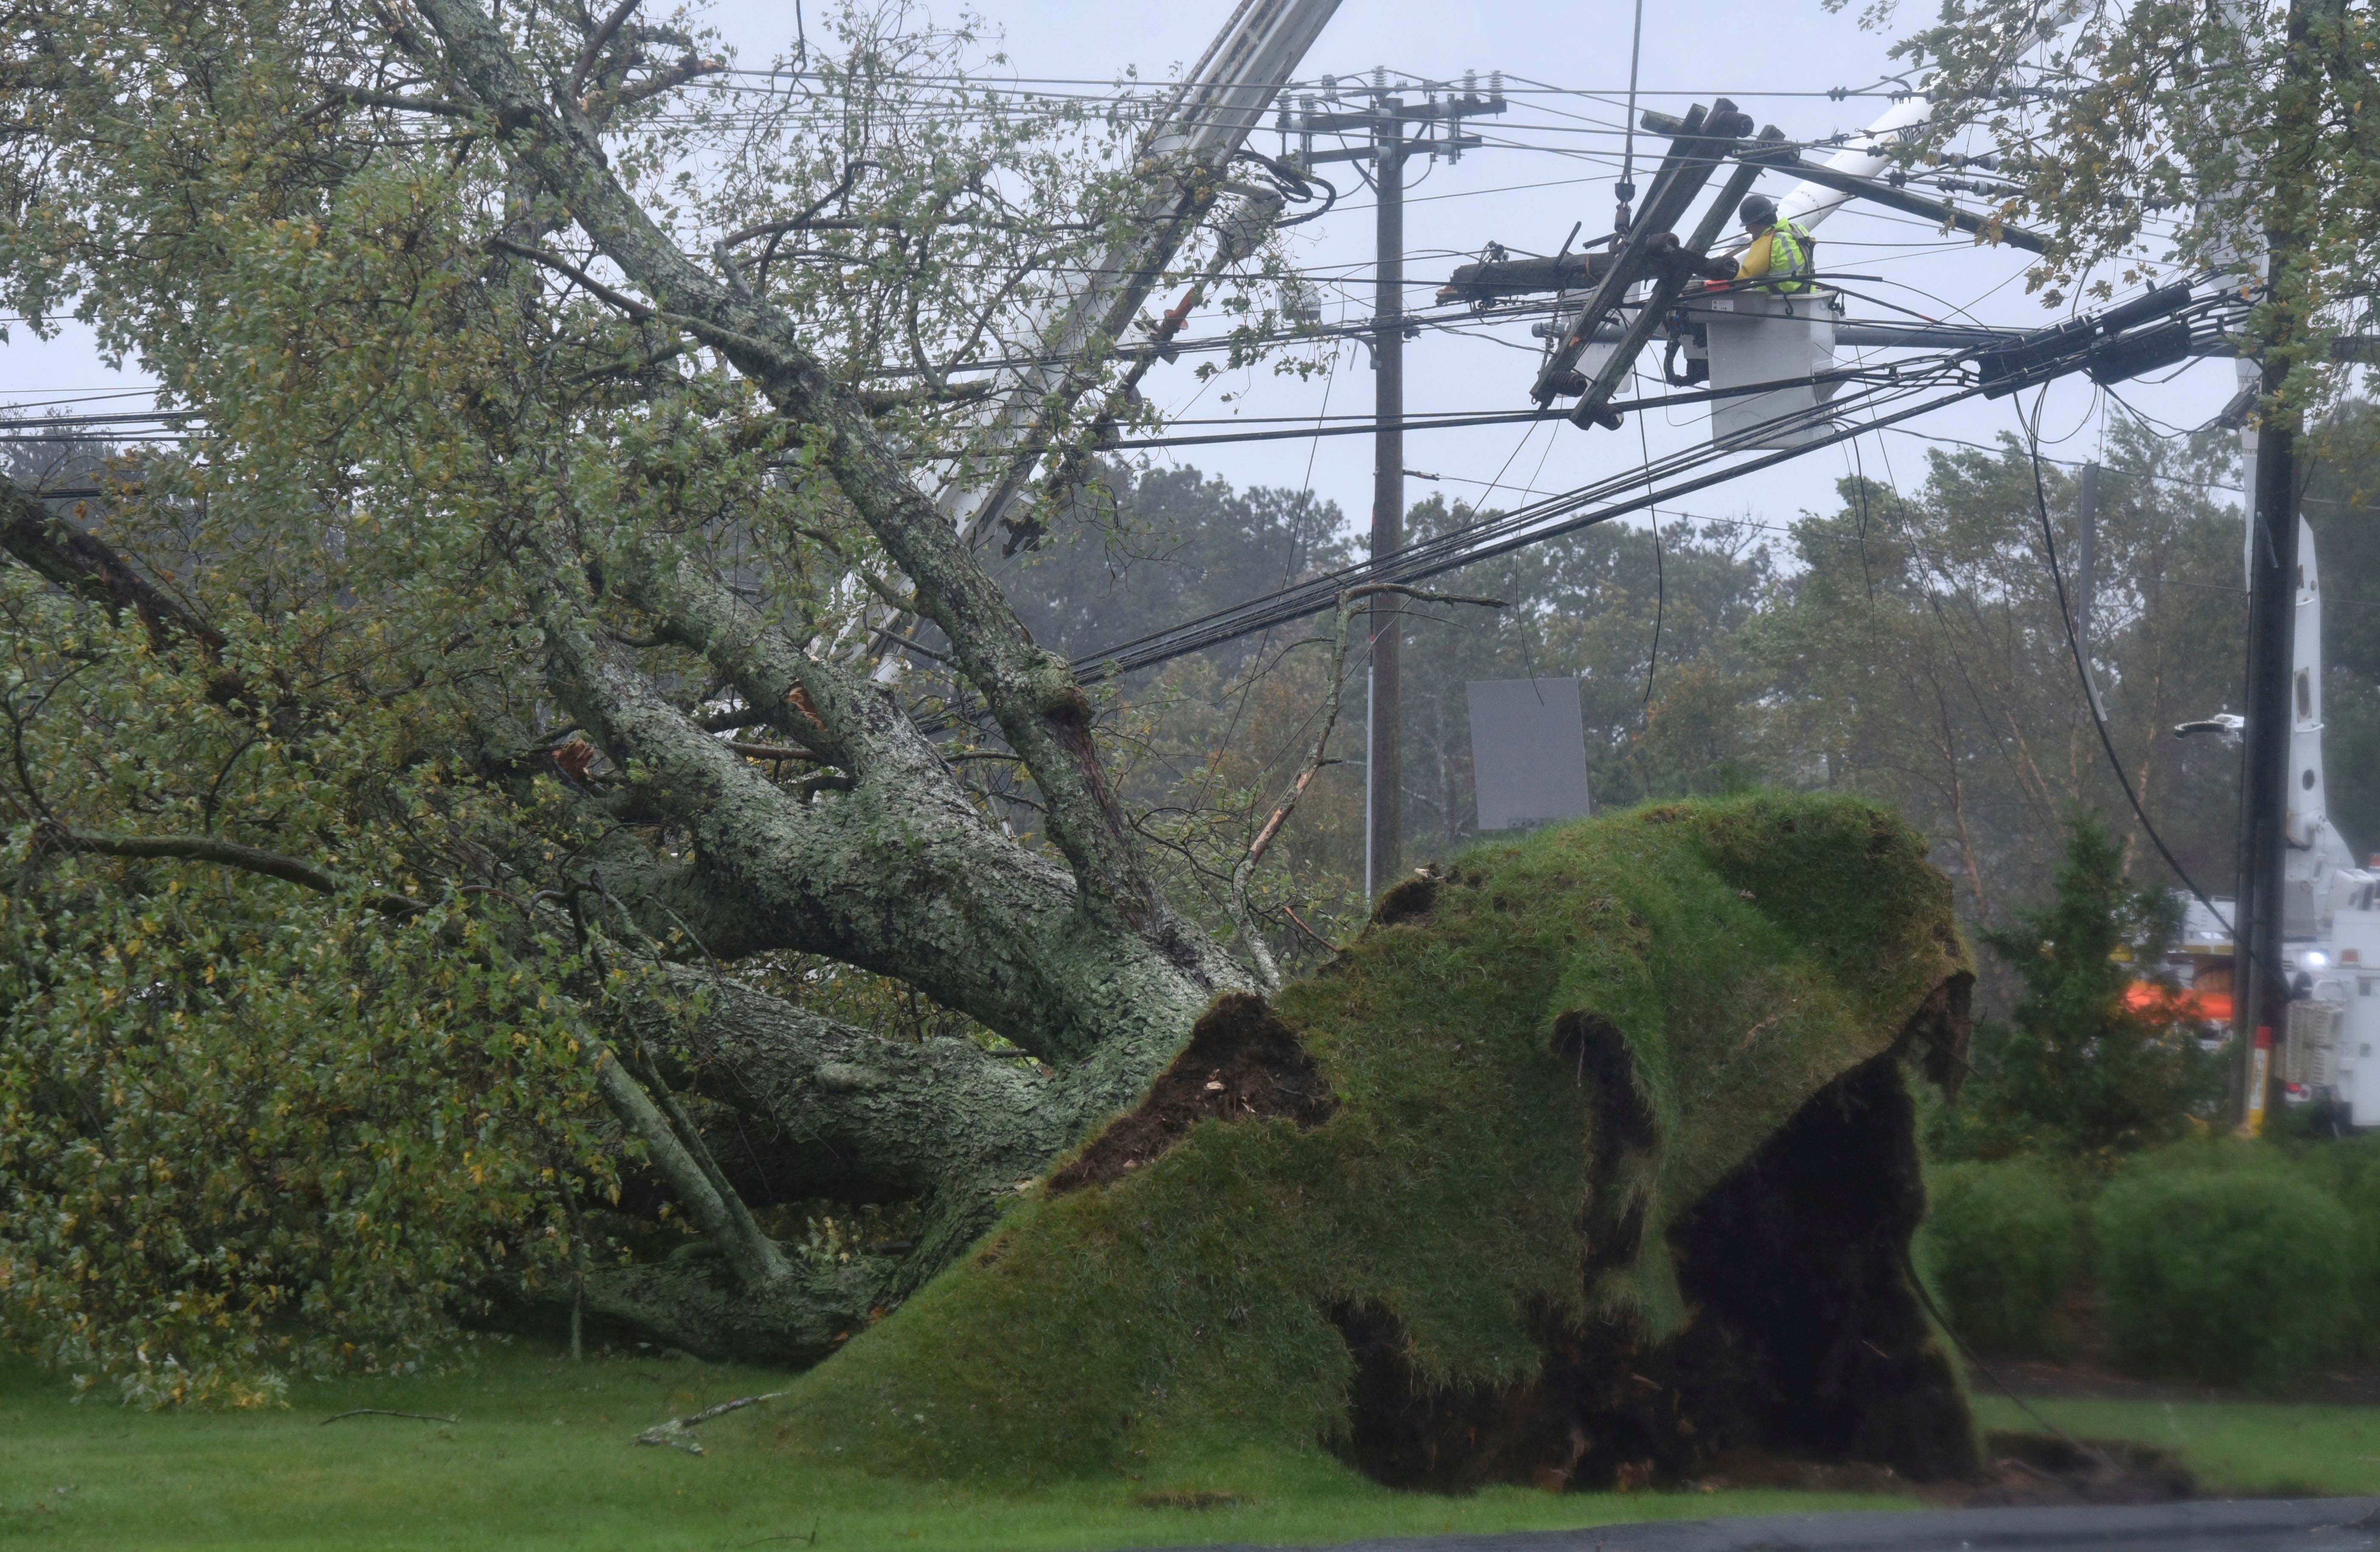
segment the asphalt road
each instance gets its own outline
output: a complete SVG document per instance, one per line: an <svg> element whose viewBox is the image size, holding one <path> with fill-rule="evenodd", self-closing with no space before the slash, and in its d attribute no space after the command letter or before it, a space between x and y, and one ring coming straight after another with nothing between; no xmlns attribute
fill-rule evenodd
<svg viewBox="0 0 2380 1552"><path fill-rule="evenodd" d="M1326 1552L2380 1552L2380 1497L2282 1500L2201 1500L2143 1506L1992 1509L1916 1512L1856 1512L1610 1524L1567 1531L1394 1538L1337 1544ZM1199 1552L1281 1552L1284 1548L1207 1547Z"/></svg>

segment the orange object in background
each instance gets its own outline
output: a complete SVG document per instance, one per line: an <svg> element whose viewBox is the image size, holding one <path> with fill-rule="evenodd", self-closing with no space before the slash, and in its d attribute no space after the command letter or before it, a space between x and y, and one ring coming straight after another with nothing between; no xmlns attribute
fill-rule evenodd
<svg viewBox="0 0 2380 1552"><path fill-rule="evenodd" d="M2228 1025L2233 1018L2233 998L2228 990L2173 989L2144 982L2133 982L2125 989L2125 1005L2143 1013Z"/></svg>

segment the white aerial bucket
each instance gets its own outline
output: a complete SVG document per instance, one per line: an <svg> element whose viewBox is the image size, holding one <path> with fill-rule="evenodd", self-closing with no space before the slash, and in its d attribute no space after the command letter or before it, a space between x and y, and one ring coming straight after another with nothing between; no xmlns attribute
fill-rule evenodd
<svg viewBox="0 0 2380 1552"><path fill-rule="evenodd" d="M1703 333L1708 360L1707 390L1719 391L1795 380L1831 370L1835 364L1835 323L1841 306L1839 294L1823 289L1789 295L1755 287L1706 292L1682 304L1690 325ZM1710 407L1711 442L1715 447L1790 449L1816 441L1835 429L1823 410L1839 383L1798 384L1767 392L1714 400Z"/></svg>

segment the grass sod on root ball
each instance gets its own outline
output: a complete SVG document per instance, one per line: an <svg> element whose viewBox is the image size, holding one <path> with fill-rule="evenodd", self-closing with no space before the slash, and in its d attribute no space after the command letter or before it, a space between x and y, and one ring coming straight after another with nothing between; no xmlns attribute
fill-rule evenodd
<svg viewBox="0 0 2380 1552"><path fill-rule="evenodd" d="M1238 1040L1294 1043L1329 1091L1328 1114L1218 1115L1187 1127L1162 1154L1021 1204L970 1256L801 1383L783 1408L790 1441L815 1459L919 1478L977 1481L1147 1474L1228 1446L1293 1451L1322 1438L1386 1481L1457 1489L1481 1480L1609 1482L1628 1468L1675 1480L1730 1441L1895 1459L1913 1472L1961 1470L1975 1450L1954 1374L1903 1281L1900 1251L1923 1207L1901 1061L1928 1054L1907 1036L1971 974L1946 885L1915 833L1876 807L1843 797L1762 795L1635 809L1477 849L1386 896L1372 928L1335 964L1263 1004L1237 998L1210 1010L1193 1064Z"/></svg>

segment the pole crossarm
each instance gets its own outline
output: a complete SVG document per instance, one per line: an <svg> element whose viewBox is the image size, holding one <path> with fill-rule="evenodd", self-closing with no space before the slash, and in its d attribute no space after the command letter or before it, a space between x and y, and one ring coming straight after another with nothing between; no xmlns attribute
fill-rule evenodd
<svg viewBox="0 0 2380 1552"><path fill-rule="evenodd" d="M1558 394L1557 382L1574 369L1599 324L1638 281L1645 278L1648 254L1655 237L1670 230L1707 181L1716 165L1735 154L1737 137L1750 130L1753 122L1722 97L1708 110L1695 103L1678 126L1639 216L1618 240L1609 267L1603 270L1580 312L1543 366L1531 392L1534 402L1543 407Z"/></svg>
<svg viewBox="0 0 2380 1552"><path fill-rule="evenodd" d="M1804 159L1794 145L1747 148L1737 158L1764 170L1789 172L1804 180L1911 214L1937 221L1961 231L2036 254L2046 251L2046 238L2031 231L2004 224L1997 216L1966 211L1948 201L1933 200L1878 180L1840 171ZM1648 132L1679 134L1686 120L1647 109L1639 121Z"/></svg>
<svg viewBox="0 0 2380 1552"><path fill-rule="evenodd" d="M1689 239L1678 260L1662 269L1652 293L1629 323L1616 346L1572 409L1570 418L1575 426L1611 422L1614 418L1605 407L1633 370L1636 358L1694 277L1692 261L1706 257L1730 215L1748 193L1760 170L1756 164L1740 164ZM1782 139L1782 132L1771 125L1761 133L1764 142Z"/></svg>

